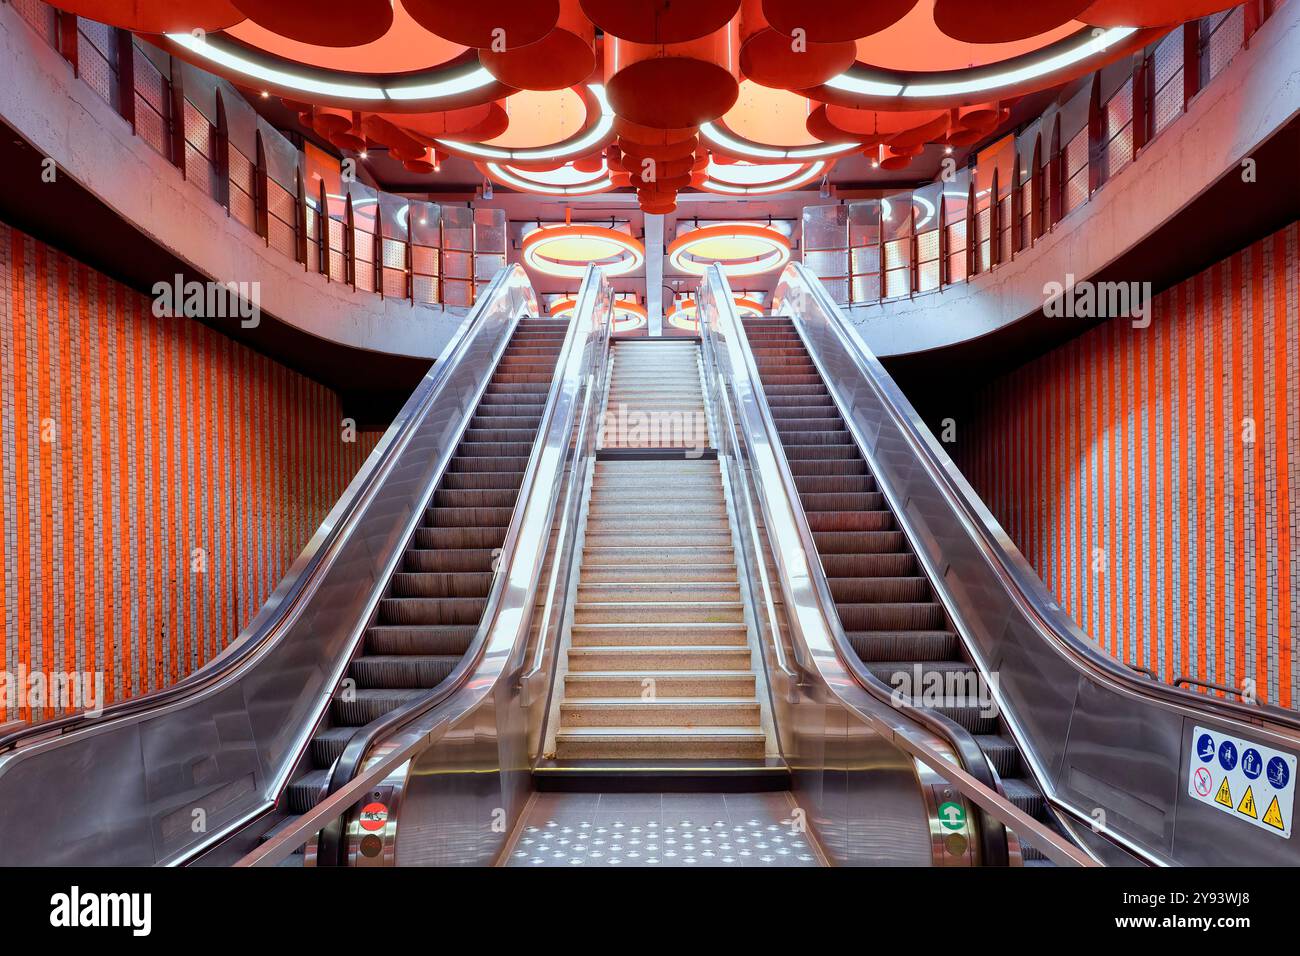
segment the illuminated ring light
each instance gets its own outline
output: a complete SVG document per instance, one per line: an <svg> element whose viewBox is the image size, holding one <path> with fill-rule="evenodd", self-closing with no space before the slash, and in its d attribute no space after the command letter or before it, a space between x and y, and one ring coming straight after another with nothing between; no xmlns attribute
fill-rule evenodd
<svg viewBox="0 0 1300 956"><path fill-rule="evenodd" d="M738 157L760 161L806 160L843 155L862 147L860 142L832 143L786 148L769 145L740 136L728 128L719 120L701 124L700 133L702 137L725 152Z"/></svg>
<svg viewBox="0 0 1300 956"><path fill-rule="evenodd" d="M309 97L319 105L383 104L388 111L413 111L433 105L445 110L449 99L459 105L476 104L498 98L506 89L480 63L472 51L437 69L402 76L400 81L374 75L348 73L308 66L290 61L250 48L218 34L196 36L189 33L164 34L165 46L182 57L247 86L270 91L289 98Z"/></svg>
<svg viewBox="0 0 1300 956"><path fill-rule="evenodd" d="M1037 51L974 69L911 73L881 70L859 63L822 86L803 93L813 98L848 106L908 103L918 108L928 105L949 108L956 98L971 102L1002 97L1050 86L1062 78L1062 71L1073 69L1073 75L1091 70L1095 61L1115 56L1151 41L1168 31L1124 26L1109 28L1097 34L1090 27Z"/></svg>
<svg viewBox="0 0 1300 956"><path fill-rule="evenodd" d="M575 87L588 106L588 123L581 131L565 140L545 146L512 149L493 146L483 143L471 143L439 138L438 143L449 151L476 160L495 160L507 163L549 162L562 161L587 155L607 145L613 138L614 114L608 102L603 85L590 83L585 89Z"/></svg>
<svg viewBox="0 0 1300 956"><path fill-rule="evenodd" d="M495 182L525 192L544 195L577 196L598 193L614 188L607 162L602 160L601 169L595 173L582 173L569 164L554 170L538 171L523 169L495 162L477 163L478 168Z"/></svg>
<svg viewBox="0 0 1300 956"><path fill-rule="evenodd" d="M710 159L706 172L706 179L700 184L699 189L725 195L762 195L792 190L820 178L828 170L828 162L821 160L809 163L745 164L719 164Z"/></svg>
<svg viewBox="0 0 1300 956"><path fill-rule="evenodd" d="M668 247L668 259L673 268L685 273L702 276L710 264L717 262L725 274L731 277L741 277L759 275L781 268L789 261L791 254L791 241L776 229L752 223L723 223L695 229L676 238Z"/></svg>
<svg viewBox="0 0 1300 956"><path fill-rule="evenodd" d="M671 303L664 316L673 327L692 332L698 332L697 304L695 298L685 298ZM734 299L739 317L761 317L765 315L762 303L737 295Z"/></svg>
<svg viewBox="0 0 1300 956"><path fill-rule="evenodd" d="M645 326L648 321L648 313L646 308L634 300L619 299L614 301L614 321L612 331L616 333L630 332ZM550 308L549 313L552 318L570 318L576 306L576 299L568 298L555 302Z"/></svg>
<svg viewBox="0 0 1300 956"><path fill-rule="evenodd" d="M609 277L627 274L641 267L645 260L645 247L632 236L612 229L586 224L567 224L541 227L528 234L523 240L522 253L524 264L543 274L559 277L582 278L589 264L601 266Z"/></svg>

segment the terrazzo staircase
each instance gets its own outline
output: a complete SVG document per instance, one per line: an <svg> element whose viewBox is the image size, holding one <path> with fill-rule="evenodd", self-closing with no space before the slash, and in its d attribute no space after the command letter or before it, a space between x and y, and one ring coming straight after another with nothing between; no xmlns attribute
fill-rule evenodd
<svg viewBox="0 0 1300 956"><path fill-rule="evenodd" d="M595 463L555 746L557 760L753 760L765 757L766 745L721 473L716 458L699 455L709 442L700 381L698 343L688 342L616 343L604 432L606 455Z"/></svg>

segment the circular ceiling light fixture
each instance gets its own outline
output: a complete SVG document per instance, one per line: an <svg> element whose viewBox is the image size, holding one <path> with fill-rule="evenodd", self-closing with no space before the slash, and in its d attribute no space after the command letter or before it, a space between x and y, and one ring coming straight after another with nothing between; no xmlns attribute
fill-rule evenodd
<svg viewBox="0 0 1300 956"><path fill-rule="evenodd" d="M857 138L834 131L834 140L813 134L809 128L809 116L816 106L805 96L783 89L772 89L747 80L740 84L740 95L735 105L720 119L700 124L700 136L712 146L732 156L759 162L806 161L845 154L862 146Z"/></svg>
<svg viewBox="0 0 1300 956"><path fill-rule="evenodd" d="M648 321L648 313L645 307L633 299L619 299L614 301L614 322L612 331L616 334L630 332L645 326ZM549 313L552 318L570 319L576 306L576 298L568 297L556 301L550 306Z"/></svg>
<svg viewBox="0 0 1300 956"><path fill-rule="evenodd" d="M581 278L590 264L602 267L610 277L628 274L640 268L645 260L645 247L631 235L608 228L587 224L564 224L539 227L525 237L522 246L523 261L529 267L544 274L558 277Z"/></svg>
<svg viewBox="0 0 1300 956"><path fill-rule="evenodd" d="M697 313L697 301L693 298L687 297L678 300L671 304L666 311L665 316L671 326L690 332L697 332L699 328ZM735 295L734 300L739 317L762 317L765 313L762 303L742 295Z"/></svg>
<svg viewBox="0 0 1300 956"><path fill-rule="evenodd" d="M780 268L789 261L791 254L791 241L774 227L752 223L720 223L694 229L678 236L668 247L669 264L678 271L694 275L703 275L710 264L717 263L728 277L742 277L763 274Z"/></svg>
<svg viewBox="0 0 1300 956"><path fill-rule="evenodd" d="M585 87L572 88L582 99L587 108L587 119L576 133L560 141L545 145L512 147L490 143L463 142L452 139L438 139L439 145L447 150L481 161L494 160L506 163L544 163L562 162L587 155L607 145L613 138L614 114L610 106L603 85L590 84Z"/></svg>
<svg viewBox="0 0 1300 956"><path fill-rule="evenodd" d="M767 163L756 164L745 162L722 164L710 158L704 179L697 188L725 195L764 195L796 189L825 175L829 168L827 161L803 162Z"/></svg>
<svg viewBox="0 0 1300 956"><path fill-rule="evenodd" d="M575 196L595 194L615 187L607 162L602 159L600 167L595 173L583 172L570 163L553 170L538 171L495 162L477 163L483 173L498 183L521 191L540 195Z"/></svg>

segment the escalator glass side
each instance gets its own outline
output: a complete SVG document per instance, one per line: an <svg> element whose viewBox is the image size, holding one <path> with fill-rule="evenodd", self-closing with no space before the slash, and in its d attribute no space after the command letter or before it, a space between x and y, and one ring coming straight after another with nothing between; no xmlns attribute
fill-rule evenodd
<svg viewBox="0 0 1300 956"><path fill-rule="evenodd" d="M978 688L983 678L962 652L961 644L916 557L847 428L791 320L784 318L747 319L745 330L770 408L846 637L861 660L876 677L892 688L910 685ZM1046 802L1024 767L1014 742L979 693L946 699L938 710L969 731L996 771L1008 799L1041 822L1049 823ZM1042 853L1022 841L1022 855L1027 864L1047 863Z"/></svg>

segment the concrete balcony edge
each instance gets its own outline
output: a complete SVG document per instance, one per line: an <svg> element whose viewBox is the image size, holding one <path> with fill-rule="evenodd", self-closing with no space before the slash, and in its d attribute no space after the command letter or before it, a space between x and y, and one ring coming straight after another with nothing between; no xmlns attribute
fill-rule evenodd
<svg viewBox="0 0 1300 956"><path fill-rule="evenodd" d="M936 350L976 340L1038 313L1045 303L1044 286L1072 274L1080 280L1100 273L1172 220L1300 112L1300 2L1283 4L1231 63L1192 100L1187 111L1143 149L1134 160L1029 249L1017 254L1014 259L968 281L910 298L847 308L846 312L865 344L879 357L890 358Z"/></svg>
<svg viewBox="0 0 1300 956"><path fill-rule="evenodd" d="M69 64L34 33L12 6L0 3L0 117L45 156L55 160L59 176L67 176L162 249L211 280L260 283L261 309L285 324L313 336L344 347L422 359L434 359L462 319L463 312L431 307L357 291L314 274L281 252L271 248L196 185L183 179L181 171L134 134L126 122L88 85L75 77ZM11 181L10 188L27 188Z"/></svg>

